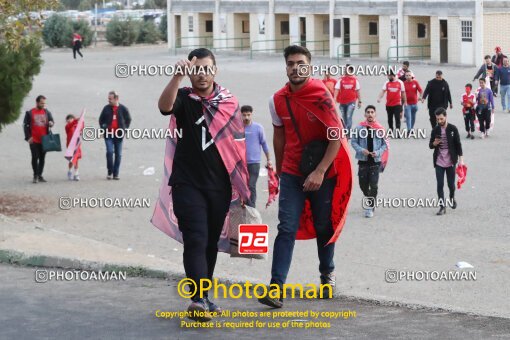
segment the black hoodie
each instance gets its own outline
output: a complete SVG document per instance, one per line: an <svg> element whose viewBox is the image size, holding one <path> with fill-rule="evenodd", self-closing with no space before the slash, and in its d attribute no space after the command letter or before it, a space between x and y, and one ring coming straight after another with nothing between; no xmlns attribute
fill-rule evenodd
<svg viewBox="0 0 510 340"><path fill-rule="evenodd" d="M440 80L433 78L435 79L430 80L427 85L423 94L423 99L426 99L428 96L428 108L431 109L442 107L446 109L448 106L448 104L452 104L451 94L448 83L444 79Z"/></svg>

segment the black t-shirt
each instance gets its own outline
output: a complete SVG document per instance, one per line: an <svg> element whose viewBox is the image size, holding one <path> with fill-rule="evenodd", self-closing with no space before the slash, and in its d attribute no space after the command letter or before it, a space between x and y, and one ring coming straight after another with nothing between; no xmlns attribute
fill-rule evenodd
<svg viewBox="0 0 510 340"><path fill-rule="evenodd" d="M177 127L182 133L182 138L178 138L173 163L172 173L168 185L183 184L190 184L198 188L210 190L223 190L230 185L229 175L210 133L203 114L202 104L188 97L190 90L182 88L178 90L176 99L171 112L160 112L164 115L174 114L176 118Z"/></svg>
<svg viewBox="0 0 510 340"><path fill-rule="evenodd" d="M367 149L369 152L373 152L374 131L373 129L368 127L367 140ZM370 155L367 156L367 161L358 161L358 164L367 165L372 165L376 164L373 157Z"/></svg>

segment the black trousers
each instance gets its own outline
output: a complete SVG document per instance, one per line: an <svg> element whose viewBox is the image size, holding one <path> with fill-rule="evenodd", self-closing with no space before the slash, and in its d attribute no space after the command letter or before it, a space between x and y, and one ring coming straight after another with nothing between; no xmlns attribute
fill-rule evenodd
<svg viewBox="0 0 510 340"><path fill-rule="evenodd" d="M250 198L250 202L246 204L248 205L255 208L256 202L256 185L259 175L260 167L260 163L247 164L249 176L249 187L251 194Z"/></svg>
<svg viewBox="0 0 510 340"><path fill-rule="evenodd" d="M74 44L73 47L73 56L75 60L76 58L76 53L78 53L83 59L83 56L80 51L81 47L81 44Z"/></svg>
<svg viewBox="0 0 510 340"><path fill-rule="evenodd" d="M484 133L490 129L491 121L491 112L488 107L489 106L483 107L478 106L477 111L477 115L480 127L480 132Z"/></svg>
<svg viewBox="0 0 510 340"><path fill-rule="evenodd" d="M474 110L471 110L465 114L464 115L465 128L467 132L474 132L475 130L474 122L475 118L475 115Z"/></svg>
<svg viewBox="0 0 510 340"><path fill-rule="evenodd" d="M43 151L42 144L38 143L31 143L33 144L29 144L31 152L32 160L31 160L33 172L33 176L36 177L42 176L43 171L45 163L45 158L46 152Z"/></svg>
<svg viewBox="0 0 510 340"><path fill-rule="evenodd" d="M432 129L433 128L437 125L437 121L436 117L435 112L439 107L432 107L434 108L429 108L429 120L431 124Z"/></svg>
<svg viewBox="0 0 510 340"><path fill-rule="evenodd" d="M368 205L372 207L377 196L378 190L378 184L380 169L380 163L376 163L371 165L365 164L360 163L358 171L359 183L361 189L365 197L374 198L367 201Z"/></svg>
<svg viewBox="0 0 510 340"><path fill-rule="evenodd" d="M446 173L448 189L449 187L449 198L453 200L455 193L455 165L446 168L436 165L435 170L436 170L437 190L438 197L440 200L441 206L445 206L444 189L444 178Z"/></svg>
<svg viewBox="0 0 510 340"><path fill-rule="evenodd" d="M178 221L180 231L182 232L184 249L183 256L184 269L187 277L194 280L199 287L200 279L212 279L217 258L218 247L217 245L227 213L229 209L231 198L231 186L220 191L203 190L187 184L174 184L172 188L173 209ZM199 298L198 289L196 294L191 298L195 300Z"/></svg>
<svg viewBox="0 0 510 340"><path fill-rule="evenodd" d="M395 128L400 129L401 124L401 120L400 116L402 112L402 105L397 105L395 106L386 106L386 108L388 119L388 123L389 129L393 129L393 117L395 120Z"/></svg>

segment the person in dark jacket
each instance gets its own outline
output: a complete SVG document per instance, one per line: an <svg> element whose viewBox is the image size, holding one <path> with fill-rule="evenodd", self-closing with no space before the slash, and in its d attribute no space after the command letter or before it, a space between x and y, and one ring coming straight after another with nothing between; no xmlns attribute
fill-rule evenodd
<svg viewBox="0 0 510 340"><path fill-rule="evenodd" d="M25 140L29 143L31 152L32 160L31 160L33 172L33 183L46 182L46 180L42 177L45 161L45 153L42 146L42 137L48 134L50 127L54 126L54 121L51 112L45 108L46 102L46 97L40 94L36 99L36 107L28 111L26 111L23 124L24 130Z"/></svg>
<svg viewBox="0 0 510 340"><path fill-rule="evenodd" d="M108 180L113 179L118 181L122 152L122 146L125 129L129 128L131 121L131 117L127 107L119 103L119 95L114 91L110 91L108 95L108 100L109 104L104 107L99 118L99 124L101 129L105 132L105 136L107 167L108 172L107 177Z"/></svg>
<svg viewBox="0 0 510 340"><path fill-rule="evenodd" d="M501 67L503 64L503 59L507 57L507 56L502 53L502 49L500 46L496 46L495 51L495 55L493 55L491 60L497 67Z"/></svg>
<svg viewBox="0 0 510 340"><path fill-rule="evenodd" d="M446 109L439 108L434 112L437 119L437 125L432 131L429 145L430 149L434 149L433 158L433 163L435 168L437 184L437 192L439 199L440 208L436 215L444 215L446 212L446 208L444 196L444 176L446 174L450 200L448 202L452 209L456 209L457 205L454 195L455 193L455 184L456 166L457 162L464 164L463 155L459 132L456 126L447 122L447 116Z"/></svg>
<svg viewBox="0 0 510 340"><path fill-rule="evenodd" d="M451 95L448 83L444 80L442 75L442 71L438 70L435 78L429 81L423 93L422 100L423 103L428 96L428 101L429 117L432 129L436 126L437 122L435 112L438 108L442 108L446 109L449 103L450 109L453 109Z"/></svg>
<svg viewBox="0 0 510 340"><path fill-rule="evenodd" d="M488 76L490 80L490 87L493 92L495 97L497 96L498 85L497 76L498 68L496 64L491 60L491 55L486 55L484 59L485 63L481 66L475 75L473 81L480 79L486 79Z"/></svg>

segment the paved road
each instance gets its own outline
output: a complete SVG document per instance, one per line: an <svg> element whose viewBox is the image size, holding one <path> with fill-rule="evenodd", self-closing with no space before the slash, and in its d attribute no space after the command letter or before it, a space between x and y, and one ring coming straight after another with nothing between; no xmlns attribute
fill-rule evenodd
<svg viewBox="0 0 510 340"><path fill-rule="evenodd" d="M507 319L472 316L454 313L418 311L402 308L380 306L339 299L329 300L286 300L284 311L355 311L357 316L345 319L317 319L317 321L329 322L331 327L320 329L300 329L296 328L278 329L259 328L231 329L198 329L190 328L196 323L188 322L187 327L180 327L183 320L156 318L155 311L183 311L187 306L187 301L179 297L176 292L177 279L169 280L138 278L129 278L125 281L51 281L44 283L35 283L36 268L15 267L1 264L0 269L0 307L0 339L7 339L165 339L196 339L203 335L208 339L235 339L251 337L257 339L309 339L320 337L326 339L358 338L375 339L489 339L510 339L510 323ZM253 312L272 311L252 300L219 300L224 310ZM252 318L235 319L223 317L214 320L224 325L228 322L256 321ZM281 322L297 318L275 318L273 322ZM270 321L261 317L260 321ZM312 320L306 317L297 319Z"/></svg>

